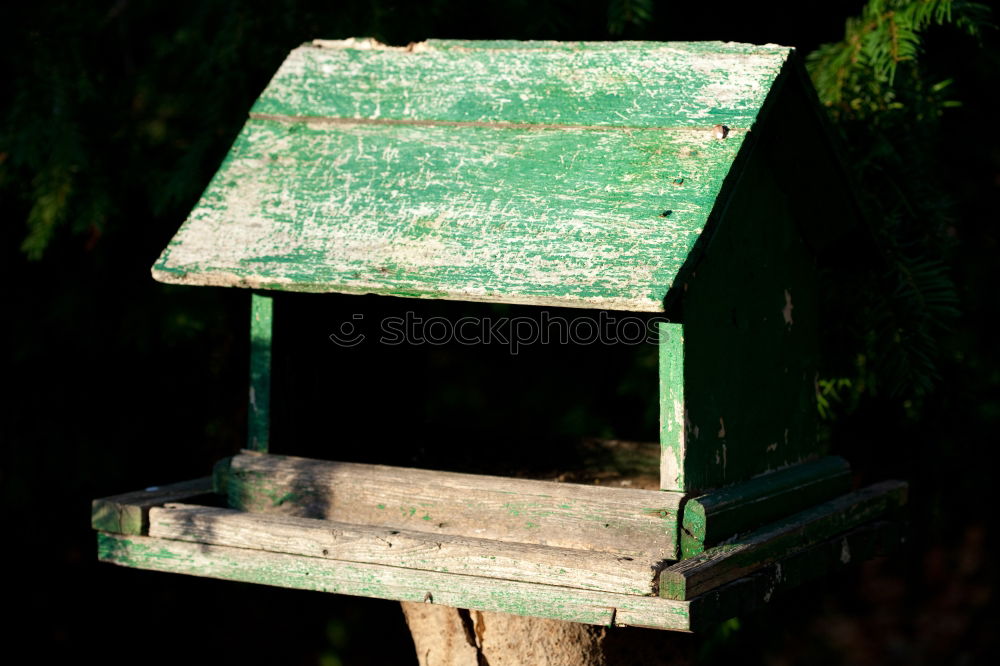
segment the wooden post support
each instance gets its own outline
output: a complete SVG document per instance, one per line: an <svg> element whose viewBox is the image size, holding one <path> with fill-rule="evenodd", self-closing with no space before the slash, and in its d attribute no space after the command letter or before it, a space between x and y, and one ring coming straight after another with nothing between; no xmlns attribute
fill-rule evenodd
<svg viewBox="0 0 1000 666"><path fill-rule="evenodd" d="M609 629L584 624L490 612L466 610L419 602L403 602L401 606L413 639L419 666L463 666L517 664L553 666L605 666L609 663L606 646Z"/></svg>
<svg viewBox="0 0 1000 666"><path fill-rule="evenodd" d="M268 295L254 293L251 300L250 351L250 376L248 418L248 449L263 452L268 451L270 423L270 395L273 309L273 298Z"/></svg>
<svg viewBox="0 0 1000 666"><path fill-rule="evenodd" d="M659 340L659 394L660 416L660 489L683 488L683 462L685 453L684 370L683 325L662 322L658 324Z"/></svg>

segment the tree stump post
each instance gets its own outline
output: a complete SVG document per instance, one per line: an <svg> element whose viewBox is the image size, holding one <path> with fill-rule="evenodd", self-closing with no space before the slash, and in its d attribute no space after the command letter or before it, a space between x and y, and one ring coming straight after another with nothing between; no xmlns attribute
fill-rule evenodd
<svg viewBox="0 0 1000 666"><path fill-rule="evenodd" d="M451 608L430 603L402 602L402 608L414 642L420 666L613 666L640 663L650 666L686 666L694 663L694 640L692 636L670 632L627 628L608 628L554 620Z"/></svg>

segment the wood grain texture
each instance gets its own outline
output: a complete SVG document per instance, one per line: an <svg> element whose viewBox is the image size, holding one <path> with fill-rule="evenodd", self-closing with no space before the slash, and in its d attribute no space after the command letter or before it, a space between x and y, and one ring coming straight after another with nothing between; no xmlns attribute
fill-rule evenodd
<svg viewBox="0 0 1000 666"><path fill-rule="evenodd" d="M790 588L891 548L899 542L899 524L880 522L865 525L808 548L802 549L751 574L723 585L687 602L654 597L626 595L439 572L429 572L381 565L341 562L334 560L149 537L98 533L98 556L101 561L136 568L301 589L441 605L599 625L636 626L683 631L704 630L718 622L769 604Z"/></svg>
<svg viewBox="0 0 1000 666"><path fill-rule="evenodd" d="M493 611L599 625L629 625L684 630L689 627L688 604L652 596L637 596L494 579L451 573L424 571L372 564L343 562L319 558L140 536L126 537L102 533L97 536L99 560L130 567L292 588L405 601L423 602L476 610Z"/></svg>
<svg viewBox="0 0 1000 666"><path fill-rule="evenodd" d="M213 492L212 478L208 477L161 486L153 486L143 490L92 500L91 524L93 529L120 534L138 535L146 534L149 526L148 516L150 508L164 503L188 501Z"/></svg>
<svg viewBox="0 0 1000 666"><path fill-rule="evenodd" d="M801 549L756 571L750 575L713 589L690 601L691 631L698 632L708 630L721 621L760 609L781 599L784 594L802 584L833 574L845 568L876 556L891 555L899 549L903 533L902 524L894 521L879 521L866 524L810 547Z"/></svg>
<svg viewBox="0 0 1000 666"><path fill-rule="evenodd" d="M332 559L535 583L637 595L654 595L654 582L662 563L593 551L497 541L312 519L247 513L234 510L169 503L166 507L151 509L149 535L155 537Z"/></svg>
<svg viewBox="0 0 1000 666"><path fill-rule="evenodd" d="M626 488L615 488L348 463L320 461L301 458L246 453L233 457L225 483L231 508L449 535L607 552L655 561L676 559L681 494Z"/></svg>
<svg viewBox="0 0 1000 666"><path fill-rule="evenodd" d="M293 123L251 119L189 219L174 238L154 270L156 279L178 283L435 298L656 311L704 226L743 136L717 141L706 131L537 130L369 124Z"/></svg>
<svg viewBox="0 0 1000 666"><path fill-rule="evenodd" d="M751 127L771 85L791 51L789 47L712 42L546 42L430 40L407 50L382 47L368 40L317 41L292 51L254 106L252 113L360 119L530 124L545 123L580 126L629 127L709 127L720 123L736 129Z"/></svg>
<svg viewBox="0 0 1000 666"><path fill-rule="evenodd" d="M851 486L849 464L843 459L833 455L819 460L800 464L704 495L689 499L684 506L681 532L681 558L688 558L700 554L706 547L821 503L848 492Z"/></svg>
<svg viewBox="0 0 1000 666"><path fill-rule="evenodd" d="M400 604L415 647L418 666L466 666L481 663L481 652L475 638L475 621L484 611L471 612L435 604L402 601ZM592 628L592 625L572 623L558 623L576 627ZM535 618L524 618L530 623L540 621ZM474 624L470 632L469 623Z"/></svg>
<svg viewBox="0 0 1000 666"><path fill-rule="evenodd" d="M692 558L683 560L663 570L660 576L660 594L665 597L679 600L692 598L751 573L790 555L800 548L814 544L863 524L889 516L905 503L907 486L904 482L885 481L837 498L791 516L753 532L734 543L718 546Z"/></svg>
<svg viewBox="0 0 1000 666"><path fill-rule="evenodd" d="M788 48L717 44L604 44L430 43L412 51L371 47L357 41L332 48L304 47L293 52L253 109L252 116L199 203L152 270L158 280L177 283L553 305L647 311L662 311L664 298L709 218L746 134L790 52ZM722 121L734 129L724 141L712 138L711 126Z"/></svg>

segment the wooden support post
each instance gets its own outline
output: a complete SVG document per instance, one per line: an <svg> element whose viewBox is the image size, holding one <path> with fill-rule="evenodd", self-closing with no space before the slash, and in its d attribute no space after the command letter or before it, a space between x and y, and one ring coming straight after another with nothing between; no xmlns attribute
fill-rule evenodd
<svg viewBox="0 0 1000 666"><path fill-rule="evenodd" d="M584 624L490 612L472 611L416 602L402 602L402 608L414 642L419 666L460 666L529 664L551 666L604 666L609 663L606 657L604 645L609 629Z"/></svg>
<svg viewBox="0 0 1000 666"><path fill-rule="evenodd" d="M685 430L684 375L684 356L683 325L662 322L658 324L659 340L659 395L660 417L660 488L664 490L683 490L684 484Z"/></svg>
<svg viewBox="0 0 1000 666"><path fill-rule="evenodd" d="M273 305L273 298L268 295L253 293L251 304L250 343L250 376L248 418L248 449L261 452L267 452L269 444L270 416L270 399Z"/></svg>

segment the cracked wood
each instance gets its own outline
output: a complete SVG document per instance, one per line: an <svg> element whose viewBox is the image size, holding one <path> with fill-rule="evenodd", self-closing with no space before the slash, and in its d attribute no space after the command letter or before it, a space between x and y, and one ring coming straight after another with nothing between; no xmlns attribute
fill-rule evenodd
<svg viewBox="0 0 1000 666"><path fill-rule="evenodd" d="M249 511L280 514L423 532L607 552L654 561L677 559L677 527L682 494L678 493L454 473L248 453L233 457L227 469L219 469L231 507Z"/></svg>
<svg viewBox="0 0 1000 666"><path fill-rule="evenodd" d="M409 51L351 40L307 46L294 50L255 105L247 123L203 197L152 270L157 280L175 283L637 310L658 311L717 203L726 176L791 50L785 47L711 43L675 43L429 42ZM724 141L713 138L711 128L720 122L734 129Z"/></svg>
<svg viewBox="0 0 1000 666"><path fill-rule="evenodd" d="M348 561L460 574L637 595L651 595L660 564L655 561L593 551L497 541L322 520L246 513L236 510L177 504L151 509L149 535L155 537Z"/></svg>

